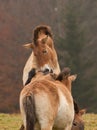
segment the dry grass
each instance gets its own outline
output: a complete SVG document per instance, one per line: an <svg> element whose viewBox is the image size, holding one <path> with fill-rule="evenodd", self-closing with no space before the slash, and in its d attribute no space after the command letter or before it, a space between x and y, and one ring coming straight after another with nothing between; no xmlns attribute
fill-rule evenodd
<svg viewBox="0 0 97 130"><path fill-rule="evenodd" d="M0 130L19 130L20 126L22 121L21 122L21 118L19 114L0 114ZM85 130L97 130L97 114L85 114L83 117L83 118L85 122Z"/></svg>
<svg viewBox="0 0 97 130"><path fill-rule="evenodd" d="M85 130L97 130L97 114L85 114L83 117L83 118L85 122Z"/></svg>

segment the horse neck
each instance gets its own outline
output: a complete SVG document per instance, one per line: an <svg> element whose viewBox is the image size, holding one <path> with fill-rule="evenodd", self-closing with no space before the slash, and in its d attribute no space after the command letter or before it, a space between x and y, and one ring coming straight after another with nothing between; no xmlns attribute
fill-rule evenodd
<svg viewBox="0 0 97 130"><path fill-rule="evenodd" d="M66 88L71 92L71 82L67 79L61 81L63 82L61 83L65 84Z"/></svg>

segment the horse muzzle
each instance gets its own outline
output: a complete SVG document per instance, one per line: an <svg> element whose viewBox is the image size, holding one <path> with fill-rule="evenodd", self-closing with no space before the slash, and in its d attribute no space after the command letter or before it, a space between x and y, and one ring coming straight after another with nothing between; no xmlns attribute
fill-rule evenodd
<svg viewBox="0 0 97 130"><path fill-rule="evenodd" d="M45 66L44 64L44 66L40 68L40 72L41 71L45 74L49 73L53 73L53 69L46 64Z"/></svg>
<svg viewBox="0 0 97 130"><path fill-rule="evenodd" d="M70 130L84 130L84 124L79 124L73 123L72 129Z"/></svg>

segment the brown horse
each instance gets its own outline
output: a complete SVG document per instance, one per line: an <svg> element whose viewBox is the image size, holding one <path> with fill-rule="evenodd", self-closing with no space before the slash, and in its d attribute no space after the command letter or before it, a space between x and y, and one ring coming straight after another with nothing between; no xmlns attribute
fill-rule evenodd
<svg viewBox="0 0 97 130"><path fill-rule="evenodd" d="M72 126L72 130L84 130L84 122L82 118L82 115L85 114L86 110L87 109L82 109L80 110L78 105L76 101L74 100L73 99L74 105L74 109L75 113L74 120ZM64 81L64 76L66 76L67 75L68 77L68 72L70 72L70 69L68 68L64 68L66 69L63 69L61 73L57 76L58 75L52 74L52 75L55 80L58 80L62 82ZM67 84L71 82L67 82L66 85L71 92L71 84ZM77 76L76 74L75 76ZM66 80L65 81L66 83Z"/></svg>
<svg viewBox="0 0 97 130"><path fill-rule="evenodd" d="M78 105L76 101L74 100L73 99L74 105L74 109L75 113L74 120L72 126L72 130L84 130L84 122L82 118L82 115L85 114L86 110L87 109L82 109L80 110ZM59 75L51 74L54 79L57 80L58 80L62 82L64 81L64 76L66 76L67 75L68 77L68 72L70 72L70 69L68 68L64 68L62 71L62 73L61 71ZM67 84L69 83L71 82L67 82L66 84L66 80L65 79L65 83L69 90L71 91L71 84ZM77 76L76 74L75 76Z"/></svg>
<svg viewBox="0 0 97 130"><path fill-rule="evenodd" d="M71 130L74 118L74 108L73 99L71 93L71 85L72 81L76 79L76 75L70 75L70 74L66 72L63 77L62 81L54 80L50 74L44 76L43 73L39 72L36 75L29 84L25 86L21 92L20 97L20 110L22 115L23 121L23 123L25 130L34 130L34 128L38 130L38 129L45 130L52 130L53 128L58 129Z"/></svg>
<svg viewBox="0 0 97 130"><path fill-rule="evenodd" d="M35 74L29 74L30 70L31 71L34 73L35 69L38 70L45 71L43 70L48 69L50 71L52 70L55 74L59 74L60 70L59 63L58 65L58 60L55 48L54 47L53 37L52 34L51 30L49 26L41 25L43 26L39 26L35 28L34 33L34 37L33 42L34 42L33 44L31 43L25 45L25 47L30 48L34 48L30 56L25 65L23 72L23 83L24 85L30 82L31 79L31 78L30 79L30 80L28 79L29 75L31 75L30 77L34 77L32 76Z"/></svg>
<svg viewBox="0 0 97 130"><path fill-rule="evenodd" d="M74 120L72 126L72 130L84 130L84 122L82 118L82 115L87 111L84 109L80 110L77 103L76 103L74 99L74 109L75 113ZM52 74L50 75L52 76L45 75L44 77L40 77L38 74L36 79L36 76L35 76L31 82L36 81L37 81L37 79L42 78L46 77L44 78L54 81L55 79L61 81L61 82L64 81L63 78L64 80L64 76L65 78L67 74L68 77L68 72L70 72L70 69L66 68L58 75L59 76ZM71 91L70 87L71 89L70 85L66 84L70 82L66 82L66 79L65 82L65 83L70 91ZM24 125L22 125L20 129L20 130L24 130Z"/></svg>
<svg viewBox="0 0 97 130"><path fill-rule="evenodd" d="M82 118L82 115L86 113L86 109L82 109L80 110L78 106L78 105L74 99L74 106L75 114L73 123L72 128L71 130L84 130L84 122Z"/></svg>

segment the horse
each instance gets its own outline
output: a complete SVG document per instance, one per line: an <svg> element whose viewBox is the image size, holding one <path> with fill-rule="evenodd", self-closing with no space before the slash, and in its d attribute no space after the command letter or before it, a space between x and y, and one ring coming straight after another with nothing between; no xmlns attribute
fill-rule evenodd
<svg viewBox="0 0 97 130"><path fill-rule="evenodd" d="M85 125L83 120L82 117L86 112L86 109L80 109L76 101L74 99L74 106L75 114L73 123L72 128L71 130L84 130L84 126L85 128L84 124Z"/></svg>
<svg viewBox="0 0 97 130"><path fill-rule="evenodd" d="M42 72L37 72L36 74L29 84L26 85L22 90L20 94L20 109L23 120L23 126L25 129L26 130L47 130L58 129L63 130L61 129L67 130L71 130L74 118L74 107L73 98L71 92L71 88L72 80L73 82L76 78L76 75L70 75L66 70L66 74L64 71L63 79L61 81L53 79L51 74L44 75Z"/></svg>
<svg viewBox="0 0 97 130"><path fill-rule="evenodd" d="M29 77L33 77L35 72L35 68L36 70L40 70L39 69L43 71L43 70L48 69L50 72L52 68L52 70L55 74L59 74L60 73L60 69L58 61L58 59L56 51L54 47L54 44L52 32L50 27L45 25L39 25L41 26L37 26L34 30L34 36L33 43L30 43L23 45L27 48L33 48L32 45L33 44L34 48L37 48L33 50L32 51L32 52L25 65L23 71L23 85L25 85L29 83L31 79L32 78L28 79L29 75L32 75ZM41 51L41 50L38 49L42 49L42 55L38 55L40 54L36 53ZM49 50L53 53L51 54L49 53L48 49L49 47ZM48 54L48 53L51 55L50 57ZM46 43L46 46L43 44ZM36 50L37 52L35 52Z"/></svg>

